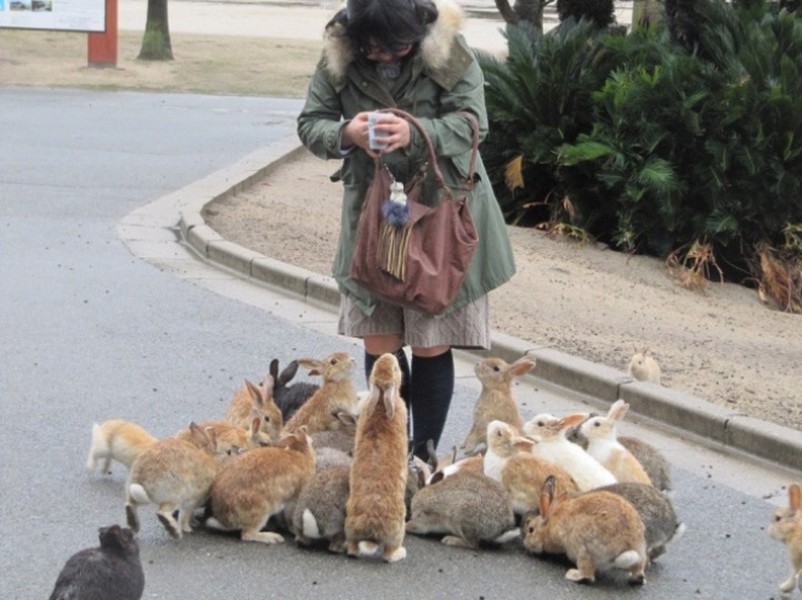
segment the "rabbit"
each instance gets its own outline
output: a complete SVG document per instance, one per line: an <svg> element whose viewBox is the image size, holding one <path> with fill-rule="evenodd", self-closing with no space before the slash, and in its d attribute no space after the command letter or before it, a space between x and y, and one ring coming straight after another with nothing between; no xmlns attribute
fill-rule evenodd
<svg viewBox="0 0 802 600"><path fill-rule="evenodd" d="M335 466L345 466L350 468L352 461L351 455L339 449L327 446L319 447L315 447L315 457L316 471L320 471Z"/></svg>
<svg viewBox="0 0 802 600"><path fill-rule="evenodd" d="M90 473L95 473L98 459L104 459L101 473L110 474L111 461L115 460L123 464L129 469L134 460L143 450L157 442L157 439L137 424L123 420L116 419L106 421L100 424L94 422L92 427L91 442L86 465L86 470Z"/></svg>
<svg viewBox="0 0 802 600"><path fill-rule="evenodd" d="M357 398L352 379L356 364L353 358L343 352L336 352L321 360L302 358L297 361L301 366L308 368L311 375L321 375L323 379L322 386L297 411L284 427L284 432L292 432L304 424L307 428L307 433L312 434L326 430L343 429L344 425L333 413L341 409L354 414L357 407Z"/></svg>
<svg viewBox="0 0 802 600"><path fill-rule="evenodd" d="M278 440L284 423L281 411L273 399L273 388L274 382L272 377L269 375L263 380L261 385L257 386L246 379L244 386L237 390L231 399L225 416L225 420L240 428L247 429L251 426L254 416L262 416L261 430L273 441Z"/></svg>
<svg viewBox="0 0 802 600"><path fill-rule="evenodd" d="M652 481L642 466L631 452L617 440L616 429L617 424L621 422L629 409L629 404L622 399L618 399L610 407L606 416L592 416L579 426L579 430L582 436L588 440L586 451L610 471L615 477L618 482L632 481L652 485Z"/></svg>
<svg viewBox="0 0 802 600"><path fill-rule="evenodd" d="M118 600L139 600L142 596L145 584L145 578L140 559L139 549L132 530L115 525L99 528L99 547L87 548L72 555L67 561L59 574L49 600L107 600L111 598Z"/></svg>
<svg viewBox="0 0 802 600"><path fill-rule="evenodd" d="M540 414L526 422L523 429L526 435L536 437L540 440L532 449L532 453L541 458L556 464L563 468L575 481L579 491L587 491L593 488L611 484L617 481L614 475L605 467L578 445L569 441L566 436L567 429L586 421L588 413L575 413L559 419L547 414Z"/></svg>
<svg viewBox="0 0 802 600"><path fill-rule="evenodd" d="M299 365L297 360L291 361L279 375L279 359L273 359L270 364L269 370L274 382L273 398L281 410L284 422L288 421L297 410L303 404L319 389L319 385L306 382L297 382L291 386L287 384L295 377Z"/></svg>
<svg viewBox="0 0 802 600"><path fill-rule="evenodd" d="M671 465L664 455L654 447L646 442L638 438L630 436L619 436L618 441L622 445L637 459L646 472L654 487L663 492L668 492L672 491Z"/></svg>
<svg viewBox="0 0 802 600"><path fill-rule="evenodd" d="M404 498L408 475L408 460L407 411L400 393L402 374L397 358L392 353L385 353L375 361L369 377L369 392L360 405L353 460L350 475L350 491L347 503L345 527L347 555L356 557L362 554L371 554L381 549L384 562L396 562L406 557L406 550L403 545L406 510Z"/></svg>
<svg viewBox="0 0 802 600"><path fill-rule="evenodd" d="M214 429L218 450L236 453L265 445L271 445L271 438L262 431L264 417L254 412L249 429L239 428L228 421L218 420L201 421L196 423L198 427L204 430ZM186 428L177 432L174 437L186 441L191 441L192 433L190 429Z"/></svg>
<svg viewBox="0 0 802 600"><path fill-rule="evenodd" d="M140 529L137 507L143 504L154 503L158 505L157 517L171 536L180 540L183 533L192 532L190 521L194 510L206 503L212 481L229 456L228 452L218 450L213 429L203 430L192 422L190 426L192 442L171 438L166 438L144 450L135 460L131 467L126 485L127 495L125 506L128 524L135 533ZM177 508L179 512L178 519L174 518L173 513Z"/></svg>
<svg viewBox="0 0 802 600"><path fill-rule="evenodd" d="M531 514L525 522L524 548L533 554L552 553L565 554L577 566L568 570L565 575L566 579L577 582L593 582L597 571L604 571L616 568L629 571L629 582L636 584L645 584L644 571L647 563L645 527L634 507L621 496L607 491L592 491L573 498L564 493L555 495L556 478L550 477L545 481L541 495L539 514Z"/></svg>
<svg viewBox="0 0 802 600"><path fill-rule="evenodd" d="M521 532L515 525L515 518L509 497L500 483L479 473L468 471L463 471L417 490L411 501L411 518L406 524L406 533L421 535L434 534L446 534L441 541L448 545L476 549L484 542L505 543L518 538Z"/></svg>
<svg viewBox="0 0 802 600"><path fill-rule="evenodd" d="M535 361L525 356L510 364L500 358L491 357L484 359L476 364L474 371L482 385L482 389L474 409L472 427L461 446L462 450L468 455L479 452L486 440L488 422L498 420L508 423L520 431L523 425L523 421L512 393L511 387L513 378L525 374L535 366Z"/></svg>
<svg viewBox="0 0 802 600"><path fill-rule="evenodd" d="M210 503L212 516L206 520L206 527L223 531L240 530L240 540L272 544L285 542L280 532L262 531L270 517L281 513L285 505L295 501L303 488L312 480L315 472L315 456L311 441L303 426L295 431L282 437L276 446L253 449L236 457L215 477L210 490Z"/></svg>
<svg viewBox="0 0 802 600"><path fill-rule="evenodd" d="M310 546L312 540L323 539L329 540L329 551L337 553L345 552L345 535L344 531L346 503L349 495L350 466L333 466L317 472L311 481L300 493L294 505L289 521L297 543Z"/></svg>
<svg viewBox="0 0 802 600"><path fill-rule="evenodd" d="M629 451L642 466L654 487L662 492L668 493L672 491L671 464L663 454L653 446L639 438L631 436L617 436L617 441ZM581 425L572 427L567 434L568 439L587 450L588 441L580 431Z"/></svg>
<svg viewBox="0 0 802 600"><path fill-rule="evenodd" d="M783 593L790 593L797 584L802 592L802 489L798 483L792 483L789 487L789 506L777 509L774 514L774 518L768 527L768 532L771 537L786 544L789 552L793 570L790 576L778 586Z"/></svg>
<svg viewBox="0 0 802 600"><path fill-rule="evenodd" d="M593 491L609 491L620 495L632 504L638 513L645 526L645 538L647 546L647 554L650 560L654 560L666 552L666 543L678 538L684 533L685 525L678 521L674 508L670 500L652 485L636 482L622 482L597 488Z"/></svg>
<svg viewBox="0 0 802 600"><path fill-rule="evenodd" d="M645 381L661 385L661 368L657 361L651 354L648 348L636 348L629 364L629 372L632 377L640 381Z"/></svg>
<svg viewBox="0 0 802 600"><path fill-rule="evenodd" d="M576 483L562 468L551 462L538 457L528 451L537 443L519 434L511 425L500 421L492 421L487 428L487 452L484 458L484 474L501 483L503 488L509 495L514 514L522 515L539 507L541 489L546 478L551 475L555 477L558 492L564 491L573 493L577 491Z"/></svg>
<svg viewBox="0 0 802 600"><path fill-rule="evenodd" d="M331 413L333 417L340 422L341 426L336 429L331 429L315 432L311 434L314 447L318 450L323 447L331 447L349 453L353 451L356 429L357 416L348 411L341 409L337 409Z"/></svg>

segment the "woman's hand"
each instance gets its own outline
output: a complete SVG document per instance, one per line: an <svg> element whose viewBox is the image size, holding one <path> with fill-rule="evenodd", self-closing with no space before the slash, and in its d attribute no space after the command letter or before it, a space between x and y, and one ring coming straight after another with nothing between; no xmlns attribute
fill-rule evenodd
<svg viewBox="0 0 802 600"><path fill-rule="evenodd" d="M344 127L342 138L342 142L345 147L355 145L365 150L371 157L375 158L384 153L389 153L397 149L405 147L410 144L411 138L410 125L406 119L390 113L381 113L374 129L376 137L388 145L382 150L372 150L369 143L368 124L369 112L360 112Z"/></svg>

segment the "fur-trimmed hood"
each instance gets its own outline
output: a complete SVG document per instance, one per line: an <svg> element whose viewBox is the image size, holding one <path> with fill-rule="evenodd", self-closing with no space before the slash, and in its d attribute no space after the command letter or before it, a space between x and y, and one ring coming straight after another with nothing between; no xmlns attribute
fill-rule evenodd
<svg viewBox="0 0 802 600"><path fill-rule="evenodd" d="M435 0L438 11L438 17L428 28L426 35L420 44L420 54L426 68L431 71L439 71L447 66L452 57L453 42L463 23L463 10L454 0ZM344 81L349 65L356 59L356 51L348 37L341 35L344 28L342 24L336 23L327 27L324 33L323 62L324 70L333 81Z"/></svg>

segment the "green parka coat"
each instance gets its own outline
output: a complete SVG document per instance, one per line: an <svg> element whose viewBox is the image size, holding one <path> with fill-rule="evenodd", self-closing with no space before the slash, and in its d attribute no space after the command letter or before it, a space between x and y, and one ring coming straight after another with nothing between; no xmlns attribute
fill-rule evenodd
<svg viewBox="0 0 802 600"><path fill-rule="evenodd" d="M447 186L458 190L467 176L472 148L472 128L469 120L456 111L469 111L478 118L481 139L486 135L487 129L483 74L474 56L459 33L462 17L460 8L450 0L438 3L438 17L412 55L405 60L401 75L389 83L378 78L373 65L361 57L337 24L327 27L322 57L310 83L306 103L298 119L298 135L303 144L316 156L326 159L343 159L342 167L331 179L341 180L344 186L340 234L333 266L333 275L342 293L349 295L366 314L371 314L377 302L369 293L349 278L353 241L364 197L374 172L374 160L358 147L344 156L340 147L340 133L346 122L360 112L390 107L399 108L415 115L425 128L433 144ZM475 168L475 182L469 205L478 232L479 242L465 281L455 301L444 315L480 297L509 280L515 272L513 253L503 218L480 155ZM403 181L426 159L426 149L422 138L412 126L412 144L383 157L398 180Z"/></svg>

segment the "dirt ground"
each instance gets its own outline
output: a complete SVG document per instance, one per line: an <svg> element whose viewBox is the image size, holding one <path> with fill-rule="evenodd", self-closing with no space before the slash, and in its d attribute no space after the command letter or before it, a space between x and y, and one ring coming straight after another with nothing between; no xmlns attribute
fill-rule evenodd
<svg viewBox="0 0 802 600"><path fill-rule="evenodd" d="M505 333L576 356L626 371L634 347L647 346L663 368L662 384L745 414L795 428L802 428L802 316L780 312L761 303L756 292L737 285L710 283L704 294L679 287L662 260L621 254L592 244L579 244L531 229L509 228L515 251L518 272L512 280L491 295L491 319L493 327ZM324 161L306 153L284 165L245 192L229 200L208 206L206 218L209 225L228 239L273 258L328 275L338 232L341 188L327 179L338 167L334 161Z"/></svg>
<svg viewBox="0 0 802 600"><path fill-rule="evenodd" d="M705 295L678 287L661 260L628 256L592 245L580 245L530 229L510 228L519 270L513 280L491 295L492 325L504 333L625 371L634 346L648 346L663 368L663 384L751 416L802 430L802 316L783 313L762 304L754 291L734 285L711 283ZM137 61L144 23L146 0L120 0L120 39L118 68L87 68L86 34L42 31L0 30L0 85L73 86L200 93L302 97L320 50L318 35L329 9L263 2L199 2L176 0L170 4L174 60L166 63ZM210 209L209 224L231 240L269 256L328 275L337 235L341 188L327 179L337 166L307 155L287 164L243 194ZM498 47L498 24L469 19L466 37L480 47Z"/></svg>

